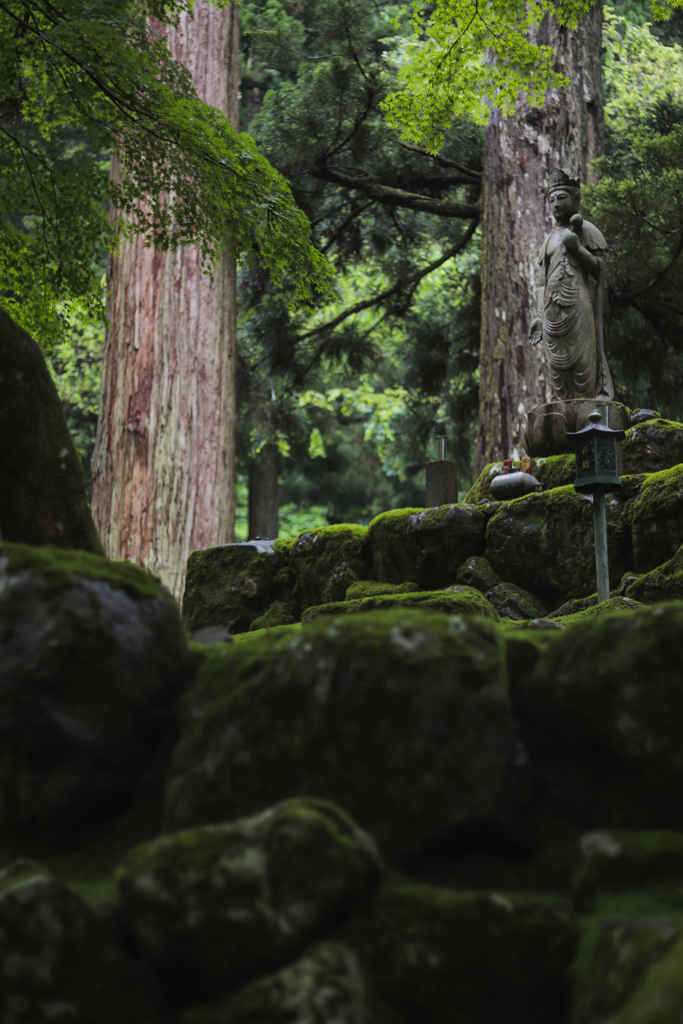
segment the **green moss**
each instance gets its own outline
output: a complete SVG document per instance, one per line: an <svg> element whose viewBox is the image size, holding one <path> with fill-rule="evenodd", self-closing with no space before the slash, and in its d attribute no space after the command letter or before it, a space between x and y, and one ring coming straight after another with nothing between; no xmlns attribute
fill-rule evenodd
<svg viewBox="0 0 683 1024"><path fill-rule="evenodd" d="M111 561L103 556L83 551L33 547L27 545L2 542L0 546L0 557L7 558L6 571L11 574L28 572L41 574L45 581L45 596L51 596L71 587L78 578L107 583L115 588L123 590L133 598L148 598L167 593L156 579L138 566L122 561Z"/></svg>
<svg viewBox="0 0 683 1024"><path fill-rule="evenodd" d="M578 611L563 615L550 620L560 622L567 627L575 624L584 622L598 616L618 612L627 613L634 612L643 607L641 603L630 598L617 595L597 604L597 595L594 595L596 599L595 603L590 604ZM586 601L593 600L589 597Z"/></svg>
<svg viewBox="0 0 683 1024"><path fill-rule="evenodd" d="M577 493L572 485L496 504L496 512L488 521L486 537L486 556L492 567L503 579L539 596L551 609L569 598L580 597L595 591L595 557L592 501L586 496ZM606 504L610 576L619 579L632 560L630 531L621 518L621 503L618 496L609 495Z"/></svg>
<svg viewBox="0 0 683 1024"><path fill-rule="evenodd" d="M242 643L246 642L261 641L265 636L276 638L287 637L298 633L301 629L301 622L292 624L268 627L236 635L234 638L234 643Z"/></svg>
<svg viewBox="0 0 683 1024"><path fill-rule="evenodd" d="M367 577L369 566L368 531L367 527L350 524L345 524L319 528L304 532L298 536L291 550L290 565L296 581L293 595L302 611L312 606L344 598L346 591L351 584Z"/></svg>
<svg viewBox="0 0 683 1024"><path fill-rule="evenodd" d="M534 595L522 588L509 583L499 583L488 591L486 595L487 599L496 610L501 617L519 621L541 618L546 614L548 608Z"/></svg>
<svg viewBox="0 0 683 1024"><path fill-rule="evenodd" d="M624 473L651 473L671 468L683 462L683 424L666 420L658 417L632 427L626 431L622 457Z"/></svg>
<svg viewBox="0 0 683 1024"><path fill-rule="evenodd" d="M624 832L618 831L587 833L582 839L583 860L574 880L574 887L583 904L594 902L598 894L643 889L649 890L650 894L659 893L663 903L683 911L683 889L680 882L683 872L683 833L667 831Z"/></svg>
<svg viewBox="0 0 683 1024"><path fill-rule="evenodd" d="M492 568L487 559L482 556L474 556L465 560L456 572L456 583L472 587L484 593L503 582L500 577Z"/></svg>
<svg viewBox="0 0 683 1024"><path fill-rule="evenodd" d="M257 643L250 640L212 652L180 707L183 731L169 771L167 829L172 830L203 822L230 819L253 813L294 793L325 796L346 808L363 827L368 829L392 858L403 858L440 837L447 821L450 829L472 803L461 791L469 758L489 749L480 773L465 784L468 793L481 791L482 807L502 801L508 817L524 780L513 759L517 741L507 700L502 641L493 623L483 619L405 608L317 620L298 633L267 631ZM471 699L481 711L475 721L485 723L485 729L458 726Z"/></svg>
<svg viewBox="0 0 683 1024"><path fill-rule="evenodd" d="M347 589L345 597L346 601L359 600L369 597L416 592L420 588L414 583L408 582L400 584L383 583L372 580L362 580L350 585Z"/></svg>
<svg viewBox="0 0 683 1024"><path fill-rule="evenodd" d="M228 545L192 552L189 559L183 605L183 617L189 631L193 633L206 626L223 626L234 634L246 632L254 620L264 614L274 602L283 601L293 604L294 577L290 569L290 560L293 544L290 540L276 541L271 552L261 552L245 546Z"/></svg>
<svg viewBox="0 0 683 1024"><path fill-rule="evenodd" d="M425 510L409 509L387 512L375 518L368 527L374 577L383 582L394 583L415 582L422 591L442 588L455 582L457 570L465 557L479 554L483 550L486 525L486 517L480 508L463 504L453 504Z"/></svg>
<svg viewBox="0 0 683 1024"><path fill-rule="evenodd" d="M649 572L673 557L683 541L683 465L645 476L639 492L633 501L631 522L636 572Z"/></svg>
<svg viewBox="0 0 683 1024"><path fill-rule="evenodd" d="M289 605L282 601L276 601L267 608L264 614L254 619L249 628L250 632L266 628L271 628L277 626L290 625L295 624L296 620Z"/></svg>
<svg viewBox="0 0 683 1024"><path fill-rule="evenodd" d="M531 465L531 472L541 483L544 491L572 484L575 478L575 460L573 455L567 454L562 454L555 456L533 459ZM502 462L495 462L484 467L477 480L464 499L465 503L476 503L480 501L493 501L490 491L490 484L492 479L503 471ZM522 471L521 461L513 462L512 472Z"/></svg>
<svg viewBox="0 0 683 1024"><path fill-rule="evenodd" d="M648 573L623 580L621 585L626 584L625 593L627 597L645 604L653 604L664 601L683 599L683 545L671 559Z"/></svg>
<svg viewBox="0 0 683 1024"><path fill-rule="evenodd" d="M342 614L357 614L392 608L419 607L429 610L460 614L476 615L491 619L498 619L497 611L482 594L470 587L452 587L445 591L436 591L400 593L366 598L361 600L337 602L310 608L304 613L302 623L307 624L321 617Z"/></svg>
<svg viewBox="0 0 683 1024"><path fill-rule="evenodd" d="M560 897L491 892L456 892L424 885L391 883L383 887L366 917L343 931L341 937L355 949L367 977L372 978L378 997L411 1020L432 1024L475 1023L483 1021L504 1021L510 1024L536 1024L557 1018L567 995L567 972L575 952L576 930L570 905Z"/></svg>

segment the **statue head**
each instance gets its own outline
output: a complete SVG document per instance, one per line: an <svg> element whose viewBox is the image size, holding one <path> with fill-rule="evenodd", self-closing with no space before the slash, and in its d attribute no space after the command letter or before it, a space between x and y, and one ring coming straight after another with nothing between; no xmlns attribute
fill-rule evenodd
<svg viewBox="0 0 683 1024"><path fill-rule="evenodd" d="M580 178L571 176L569 172L565 169L553 167L548 174L547 190L551 207L556 220L560 223L568 222L571 216L578 211L580 204Z"/></svg>

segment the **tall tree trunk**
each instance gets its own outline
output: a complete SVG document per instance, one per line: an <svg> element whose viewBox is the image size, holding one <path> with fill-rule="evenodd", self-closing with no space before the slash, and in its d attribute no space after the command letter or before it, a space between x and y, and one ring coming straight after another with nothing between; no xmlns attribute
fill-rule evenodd
<svg viewBox="0 0 683 1024"><path fill-rule="evenodd" d="M601 75L601 3L597 2L575 32L559 26L554 19L546 18L536 32L536 41L552 46L557 55L556 64L571 82L566 90L549 92L544 108L533 108L521 100L514 116L504 118L494 112L487 132L482 227L482 331L480 365L479 428L476 467L478 473L487 462L509 457L516 458L521 454L527 409L549 400L544 356L540 345L533 349L528 342L528 329L537 307L538 253L544 236L553 222L545 190L547 171L555 165L580 173L583 184L591 179L588 163L602 153L604 120Z"/></svg>
<svg viewBox="0 0 683 1024"><path fill-rule="evenodd" d="M224 256L212 279L201 273L199 248L187 247L172 253L154 253L138 240L123 244L118 255L110 259L107 276L109 329L106 334L100 413L93 471L93 510L108 556L138 562L160 577L178 598L182 595L188 554L193 550L234 540L236 345L236 271L234 258ZM202 0L196 0L193 19L183 12L178 28L167 31L170 52L190 69L199 97L224 111L235 127L238 122L238 7L221 10Z"/></svg>

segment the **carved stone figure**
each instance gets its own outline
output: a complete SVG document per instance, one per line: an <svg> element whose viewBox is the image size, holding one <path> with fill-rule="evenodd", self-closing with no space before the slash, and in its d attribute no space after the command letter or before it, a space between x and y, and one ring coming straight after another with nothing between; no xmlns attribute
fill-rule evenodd
<svg viewBox="0 0 683 1024"><path fill-rule="evenodd" d="M553 401L594 398L609 402L614 398L614 392L605 353L607 303L605 273L606 242L599 229L579 215L580 182L564 169L552 168L548 180L548 194L556 225L544 240L539 257L541 270L539 308L530 328L530 343L537 346L542 340L546 354Z"/></svg>

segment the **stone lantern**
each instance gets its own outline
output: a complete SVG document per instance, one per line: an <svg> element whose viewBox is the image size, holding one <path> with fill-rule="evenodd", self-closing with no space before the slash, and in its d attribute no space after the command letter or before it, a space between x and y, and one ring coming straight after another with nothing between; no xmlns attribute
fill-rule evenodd
<svg viewBox="0 0 683 1024"><path fill-rule="evenodd" d="M581 493L592 494L593 506L598 602L608 600L610 591L609 578L605 498L605 493L617 489L620 485L618 442L625 438L624 430L614 430L602 423L600 413L597 409L589 415L589 424L580 431L566 434L574 440L576 469L575 489Z"/></svg>

